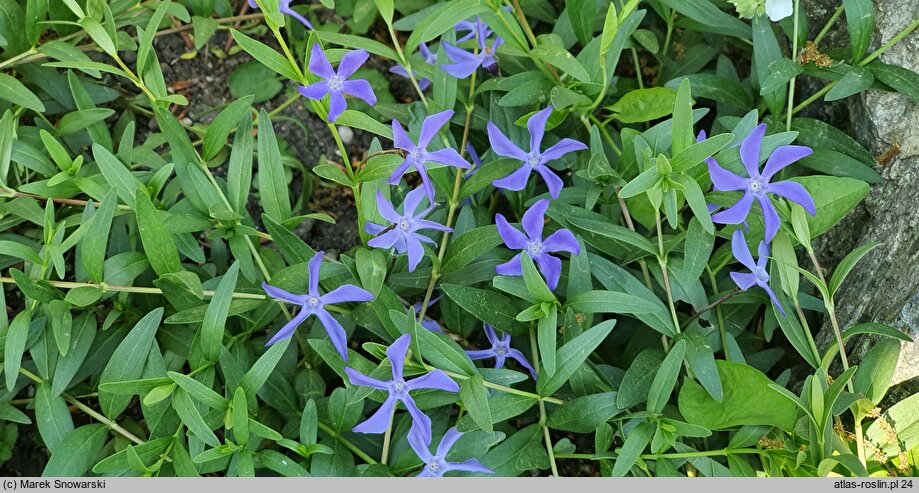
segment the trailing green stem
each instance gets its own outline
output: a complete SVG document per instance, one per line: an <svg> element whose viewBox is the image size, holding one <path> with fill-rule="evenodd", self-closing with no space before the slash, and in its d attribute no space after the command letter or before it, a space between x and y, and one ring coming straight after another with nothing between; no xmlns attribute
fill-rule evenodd
<svg viewBox="0 0 919 493"><path fill-rule="evenodd" d="M554 454L554 450L549 430L546 424L546 416L545 403L540 399L538 403L540 417L539 424L542 429L546 448L550 461L550 466L553 476L558 477L559 475ZM531 322L529 330L529 334L531 353L533 360L533 366L538 375L540 372L540 357L538 349L535 325ZM550 327L551 330L556 330L556 327Z"/></svg>

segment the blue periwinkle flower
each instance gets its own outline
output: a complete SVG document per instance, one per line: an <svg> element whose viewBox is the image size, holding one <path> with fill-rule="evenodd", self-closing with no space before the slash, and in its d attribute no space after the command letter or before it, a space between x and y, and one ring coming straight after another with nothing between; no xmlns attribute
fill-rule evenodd
<svg viewBox="0 0 919 493"><path fill-rule="evenodd" d="M424 60L427 64L434 65L436 62L436 55L430 51L426 43L422 42L419 46L419 50ZM395 65L389 69L390 72L408 78L409 75L405 67L401 65ZM429 79L423 78L418 81L418 88L423 91L427 89L432 83ZM417 71L413 71L413 75L417 75Z"/></svg>
<svg viewBox="0 0 919 493"><path fill-rule="evenodd" d="M458 43L475 37L478 44L478 52L467 51L445 42L441 43L448 58L455 63L440 65L441 69L455 77L462 79L470 76L480 66L493 73L497 72L497 61L495 55L499 46L504 42L502 38L496 36L489 47L486 40L492 32L481 19L477 18L474 25L468 21L461 21L455 28L462 30L469 29L470 33L457 40Z"/></svg>
<svg viewBox="0 0 919 493"><path fill-rule="evenodd" d="M369 55L365 50L350 51L343 56L336 72L332 67L327 57L318 44L313 44L308 65L309 71L325 80L305 86L299 86L300 93L307 98L321 100L327 93L330 98L330 107L328 117L330 123L335 121L345 110L347 105L344 95L357 97L372 106L376 104L377 99L369 82L363 79L353 80L348 80L363 64L368 59Z"/></svg>
<svg viewBox="0 0 919 493"><path fill-rule="evenodd" d="M430 229L450 233L452 229L424 218L433 208L432 204L421 211L416 213L418 207L426 192L421 188L417 188L408 193L403 203L403 213L399 214L388 199L378 190L376 198L378 210L385 219L391 223L387 227L370 222L365 223L365 231L376 236L368 242L369 246L379 248L394 248L397 253L408 253L409 272L413 271L424 256L424 249L421 242L437 244L429 237L418 232L424 229Z"/></svg>
<svg viewBox="0 0 919 493"><path fill-rule="evenodd" d="M341 325L324 307L325 305L357 301L370 301L374 299L371 293L359 287L349 284L343 285L323 295L319 294L319 275L323 256L323 252L319 251L310 260L308 264L309 282L308 294L292 294L282 289L263 282L262 286L266 293L275 298L299 305L301 307L296 316L292 319L268 341L267 345L271 345L280 340L291 337L296 328L310 316L315 314L327 332L334 346L344 360L348 360L346 333Z"/></svg>
<svg viewBox="0 0 919 493"><path fill-rule="evenodd" d="M422 123L421 129L417 144L411 139L397 120L392 120L393 139L395 147L405 151L406 156L402 164L396 168L387 181L391 185L397 185L402 177L413 166L419 174L422 181L430 203L434 204L434 189L427 172L426 163L431 162L467 169L472 166L454 149L448 148L431 151L427 149L431 141L454 114L453 109L427 116Z"/></svg>
<svg viewBox="0 0 919 493"><path fill-rule="evenodd" d="M528 361L526 357L518 350L510 347L511 336L505 333L498 337L495 330L491 325L484 323L484 330L489 341L492 345L491 348L483 350L466 350L467 355L473 360L478 360L490 358L495 358L495 368L503 368L506 359L510 358L516 361L522 366L527 369L534 380L538 377L535 370Z"/></svg>
<svg viewBox="0 0 919 493"><path fill-rule="evenodd" d="M426 443L431 442L431 420L416 405L410 394L411 391L421 389L437 389L452 392L459 392L459 386L441 370L435 369L423 376L407 381L403 377L404 361L409 348L410 338L409 334L404 334L387 348L386 353L392 367L392 380L382 381L365 375L349 367L344 369L352 384L370 387L388 392L388 397L370 418L354 427L352 431L362 433L383 433L388 428L393 410L397 402L401 401L413 419L411 431L419 434L419 438Z"/></svg>
<svg viewBox="0 0 919 493"><path fill-rule="evenodd" d="M446 457L455 443L463 434L453 426L444 435L434 454L430 453L429 444L430 440L424 441L422 436L416 433L410 432L408 436L408 442L419 458L426 464L417 477L441 477L448 471L464 471L491 474L496 473L482 464L477 460L473 458L460 463L445 462Z"/></svg>
<svg viewBox="0 0 919 493"><path fill-rule="evenodd" d="M759 259L754 262L742 231L738 229L733 233L731 246L734 258L750 270L750 273L729 272L731 277L740 289L745 291L755 285L761 288L768 294L772 301L784 317L785 313L775 294L768 284L770 277L766 269L769 255L769 246L765 241L761 241L758 248Z"/></svg>
<svg viewBox="0 0 919 493"><path fill-rule="evenodd" d="M579 245L573 234L568 229L560 229L543 240L544 216L549 204L547 198L538 201L524 213L521 223L526 234L512 227L501 213L496 215L496 223L499 234L508 248L522 251L508 262L496 266L496 273L503 275L522 275L521 255L526 254L532 258L545 278L548 287L552 290L556 289L561 273L561 260L549 253L562 252L568 252L578 256L580 249Z"/></svg>

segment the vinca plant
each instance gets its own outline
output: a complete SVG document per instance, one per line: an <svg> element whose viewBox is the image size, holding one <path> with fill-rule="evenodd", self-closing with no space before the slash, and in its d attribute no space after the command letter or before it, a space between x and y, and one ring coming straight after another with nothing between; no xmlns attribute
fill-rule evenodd
<svg viewBox="0 0 919 493"><path fill-rule="evenodd" d="M857 262L884 244L861 244L836 265L820 265L815 239L834 228L883 179L869 150L820 114L820 107L870 91L897 92L919 105L919 75L877 58L919 27L919 19L885 44L876 43L872 0L843 0L826 23L814 21L797 0L0 0L0 359L0 456L5 474L60 476L898 476L919 474L919 397L893 401L886 395L906 333L883 323L849 324L837 316L836 294ZM870 334L880 340L857 362L845 342ZM826 322L834 342L819 345L814 335Z"/></svg>

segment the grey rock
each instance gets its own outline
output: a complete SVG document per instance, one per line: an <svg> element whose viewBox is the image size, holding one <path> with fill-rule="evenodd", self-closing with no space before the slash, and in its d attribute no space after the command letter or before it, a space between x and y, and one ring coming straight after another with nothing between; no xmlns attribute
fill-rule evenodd
<svg viewBox="0 0 919 493"><path fill-rule="evenodd" d="M885 181L874 185L866 200L843 222L817 242L818 254L825 267L832 266L856 246L878 240L882 245L867 255L851 273L836 297L838 319L843 329L861 322L878 322L891 325L919 340L919 106L900 94L869 90L859 98L852 98L850 109L852 127L857 139L876 155L882 155L898 145L900 151L880 169ZM919 16L919 3L914 0L876 0L877 27L872 45L873 50L889 41ZM899 364L892 383L899 386L891 394L905 396L919 391L919 343L903 343ZM898 65L919 72L919 33L915 31L879 57L885 63ZM847 344L850 362L855 365L876 342L874 337L859 337ZM825 347L834 339L831 325L825 320L817 337L818 346ZM815 0L822 7L814 10L824 13L833 2ZM844 29L845 23L842 18L839 25Z"/></svg>

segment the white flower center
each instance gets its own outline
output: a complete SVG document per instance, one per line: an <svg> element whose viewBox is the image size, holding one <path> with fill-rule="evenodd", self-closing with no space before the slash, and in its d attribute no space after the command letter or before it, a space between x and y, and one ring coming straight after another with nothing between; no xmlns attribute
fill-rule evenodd
<svg viewBox="0 0 919 493"><path fill-rule="evenodd" d="M427 151L424 149L416 147L409 154L410 159L416 164L425 162L427 158Z"/></svg>
<svg viewBox="0 0 919 493"><path fill-rule="evenodd" d="M396 380L391 385L391 391L395 397L401 398L405 395L407 390L405 382L401 380Z"/></svg>
<svg viewBox="0 0 919 493"><path fill-rule="evenodd" d="M527 250L530 255L534 257L537 256L543 252L544 248L541 242L537 241L530 241L527 246Z"/></svg>
<svg viewBox="0 0 919 493"><path fill-rule="evenodd" d="M398 223L398 226L402 231L407 232L409 231L413 224L412 220L408 217L407 216L401 218Z"/></svg>
<svg viewBox="0 0 919 493"><path fill-rule="evenodd" d="M319 297L313 296L312 296L307 299L307 304L311 307L315 307L319 305L320 301Z"/></svg>
<svg viewBox="0 0 919 493"><path fill-rule="evenodd" d="M751 177L748 183L748 190L754 194L761 194L764 189L766 184L762 177L758 176L753 176L755 177Z"/></svg>
<svg viewBox="0 0 919 493"><path fill-rule="evenodd" d="M497 356L504 356L507 354L508 350L503 344L499 344L496 349L495 351Z"/></svg>
<svg viewBox="0 0 919 493"><path fill-rule="evenodd" d="M328 85L330 90L334 92L338 92L342 90L344 81L339 75L334 75L328 79Z"/></svg>
<svg viewBox="0 0 919 493"><path fill-rule="evenodd" d="M444 459L438 456L434 456L428 464L428 467L431 473L439 476L443 473L442 471L446 465Z"/></svg>
<svg viewBox="0 0 919 493"><path fill-rule="evenodd" d="M541 161L541 156L538 152L534 152L527 155L525 162L532 167L535 167L539 165Z"/></svg>

